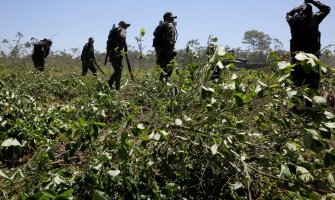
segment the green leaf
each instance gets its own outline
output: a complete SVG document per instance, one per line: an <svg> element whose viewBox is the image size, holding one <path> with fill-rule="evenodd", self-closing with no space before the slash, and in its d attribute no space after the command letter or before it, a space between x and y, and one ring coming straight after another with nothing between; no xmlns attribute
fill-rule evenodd
<svg viewBox="0 0 335 200"><path fill-rule="evenodd" d="M75 190L71 188L67 190L60 195L60 197L67 198L71 196L74 191Z"/></svg>
<svg viewBox="0 0 335 200"><path fill-rule="evenodd" d="M276 61L280 61L281 59L280 55L277 53L273 51L272 51L268 53L268 57L271 57L272 58Z"/></svg>
<svg viewBox="0 0 335 200"><path fill-rule="evenodd" d="M126 118L128 118L125 128L126 128L131 124L133 120L133 116L132 115L128 115L128 117Z"/></svg>
<svg viewBox="0 0 335 200"><path fill-rule="evenodd" d="M211 42L215 43L219 40L218 39L217 37L211 37Z"/></svg>
<svg viewBox="0 0 335 200"><path fill-rule="evenodd" d="M139 124L137 124L136 128L134 128L133 127L132 132L135 136L139 136L143 131L144 129L145 131L145 128L143 124L141 123Z"/></svg>
<svg viewBox="0 0 335 200"><path fill-rule="evenodd" d="M335 154L331 153L329 153L327 152L324 158L324 163L326 167L329 167L334 165L335 163Z"/></svg>
<svg viewBox="0 0 335 200"><path fill-rule="evenodd" d="M215 155L218 151L218 144L215 143L215 144L210 147L212 148L210 148L213 155Z"/></svg>
<svg viewBox="0 0 335 200"><path fill-rule="evenodd" d="M85 127L88 126L88 125L83 118L79 118L79 123L81 127Z"/></svg>
<svg viewBox="0 0 335 200"><path fill-rule="evenodd" d="M255 89L255 93L257 94L263 90L260 84L257 84L256 88Z"/></svg>
<svg viewBox="0 0 335 200"><path fill-rule="evenodd" d="M128 160L128 156L129 158L127 150L123 147L119 149L118 152L118 156L123 160Z"/></svg>
<svg viewBox="0 0 335 200"><path fill-rule="evenodd" d="M100 128L102 128L106 126L106 123L100 122L94 122L94 124L98 126Z"/></svg>
<svg viewBox="0 0 335 200"><path fill-rule="evenodd" d="M160 138L164 141L168 141L168 133L165 131L159 131L160 135Z"/></svg>
<svg viewBox="0 0 335 200"><path fill-rule="evenodd" d="M243 184L241 182L237 182L233 184L229 184L231 185L229 187L233 190L237 190L241 188L244 188Z"/></svg>
<svg viewBox="0 0 335 200"><path fill-rule="evenodd" d="M335 182L333 174L330 172L329 173L327 177L328 180L330 184L334 189L335 187Z"/></svg>
<svg viewBox="0 0 335 200"><path fill-rule="evenodd" d="M314 178L310 172L305 168L300 166L297 166L296 169L298 175L299 173L299 178L305 182L313 181L314 179Z"/></svg>
<svg viewBox="0 0 335 200"><path fill-rule="evenodd" d="M308 59L309 58L305 55L307 54L303 52L299 52L299 53L295 55L295 58L299 61L303 61Z"/></svg>
<svg viewBox="0 0 335 200"><path fill-rule="evenodd" d="M109 200L111 199L106 193L96 190L93 192L93 195L92 200Z"/></svg>
<svg viewBox="0 0 335 200"><path fill-rule="evenodd" d="M119 175L121 171L117 169L118 170L110 170L106 173L109 175L113 177L115 177Z"/></svg>
<svg viewBox="0 0 335 200"><path fill-rule="evenodd" d="M178 119L175 120L175 125L177 126L181 126L182 124L182 120Z"/></svg>
<svg viewBox="0 0 335 200"><path fill-rule="evenodd" d="M159 133L155 133L153 137L153 139L158 141L159 139L160 141L161 135L160 133Z"/></svg>
<svg viewBox="0 0 335 200"><path fill-rule="evenodd" d="M314 183L314 185L316 185L318 189L324 190L325 191L329 191L330 189L328 185L325 181L321 180L315 180Z"/></svg>
<svg viewBox="0 0 335 200"><path fill-rule="evenodd" d="M333 123L324 123L325 126L331 129L335 129L335 122L331 122Z"/></svg>
<svg viewBox="0 0 335 200"><path fill-rule="evenodd" d="M148 141L149 140L149 136L146 134L142 134L141 136L140 134L140 139L144 142Z"/></svg>
<svg viewBox="0 0 335 200"><path fill-rule="evenodd" d="M317 131L313 129L305 129L306 131L312 135L313 139L318 139L319 137L319 135Z"/></svg>
<svg viewBox="0 0 335 200"><path fill-rule="evenodd" d="M312 145L313 141L313 136L311 134L307 133L305 133L304 138L304 144L305 148L310 149Z"/></svg>
<svg viewBox="0 0 335 200"><path fill-rule="evenodd" d="M8 138L10 139L7 139L3 141L1 146L3 147L18 146L22 147L22 146L18 140L14 138L14 139L12 138Z"/></svg>
<svg viewBox="0 0 335 200"><path fill-rule="evenodd" d="M242 93L235 93L234 96L236 103L237 106L240 107L244 105L245 98L246 98L244 94Z"/></svg>
<svg viewBox="0 0 335 200"><path fill-rule="evenodd" d="M312 98L313 102L317 103L318 105L325 106L327 105L327 102L325 98L321 96L315 96Z"/></svg>
<svg viewBox="0 0 335 200"><path fill-rule="evenodd" d="M5 177L3 178L9 179L9 178L6 174L5 175L1 169L0 170L0 176Z"/></svg>
<svg viewBox="0 0 335 200"><path fill-rule="evenodd" d="M140 124L137 125L137 128L141 130L144 130L145 129L144 125L140 123Z"/></svg>
<svg viewBox="0 0 335 200"><path fill-rule="evenodd" d="M215 90L212 88L208 88L204 86L202 86L201 91L201 95L202 99L209 98L207 97L212 97L213 93L214 95Z"/></svg>
<svg viewBox="0 0 335 200"><path fill-rule="evenodd" d="M335 117L335 115L333 113L326 111L325 110L324 115L325 115L327 119L334 119Z"/></svg>
<svg viewBox="0 0 335 200"><path fill-rule="evenodd" d="M288 149L293 152L297 151L297 147L298 145L296 143L292 142L287 142L286 146L287 148Z"/></svg>
<svg viewBox="0 0 335 200"><path fill-rule="evenodd" d="M293 90L294 91L290 90L288 92L287 90L288 98L290 98L290 100L293 96L297 95L298 92Z"/></svg>
<svg viewBox="0 0 335 200"><path fill-rule="evenodd" d="M289 178L290 177L292 176L292 172L291 174L289 167L288 169L288 166L281 164L281 171L279 176L282 177L284 176Z"/></svg>
<svg viewBox="0 0 335 200"><path fill-rule="evenodd" d="M64 182L64 180L62 180L58 175L54 177L53 182L57 185L58 185Z"/></svg>
<svg viewBox="0 0 335 200"><path fill-rule="evenodd" d="M322 137L323 138L327 139L331 139L332 135L331 131L328 129L321 127L319 128L320 134Z"/></svg>
<svg viewBox="0 0 335 200"><path fill-rule="evenodd" d="M231 77L231 80L236 80L238 77L234 72Z"/></svg>
<svg viewBox="0 0 335 200"><path fill-rule="evenodd" d="M53 199L57 198L58 195L56 194L58 193L52 190L45 190L40 192L42 193L42 194L47 197Z"/></svg>
<svg viewBox="0 0 335 200"><path fill-rule="evenodd" d="M266 84L259 80L258 81L257 80L258 84L264 87L268 87L267 86Z"/></svg>
<svg viewBox="0 0 335 200"><path fill-rule="evenodd" d="M143 37L145 34L145 30L146 29L142 28L140 30L140 35Z"/></svg>

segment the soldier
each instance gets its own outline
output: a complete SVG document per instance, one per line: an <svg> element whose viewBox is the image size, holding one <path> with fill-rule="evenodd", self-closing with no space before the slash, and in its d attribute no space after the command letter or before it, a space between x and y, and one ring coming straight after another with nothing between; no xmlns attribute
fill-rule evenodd
<svg viewBox="0 0 335 200"><path fill-rule="evenodd" d="M95 78L97 76L97 72L95 67L94 64L95 60L94 49L93 43L94 45L94 41L93 37L89 37L88 41L89 42L84 45L81 56L82 64L82 76L85 76L87 73L89 68Z"/></svg>
<svg viewBox="0 0 335 200"><path fill-rule="evenodd" d="M41 40L37 43L34 44L33 55L32 53L32 58L35 68L36 69L40 71L44 71L45 59L49 54L51 45L52 45L52 41L48 39L44 39L42 40Z"/></svg>
<svg viewBox="0 0 335 200"><path fill-rule="evenodd" d="M116 90L120 90L120 83L122 72L123 65L122 63L123 57L126 53L127 55L128 48L127 50L126 35L126 30L130 25L131 24L124 22L126 21L120 21L117 28L113 28L110 32L108 37L107 46L107 51L109 55L109 60L112 64L114 71L110 78L108 82L108 83L111 89L115 83L115 88Z"/></svg>
<svg viewBox="0 0 335 200"><path fill-rule="evenodd" d="M287 13L286 18L291 30L290 51L291 53L292 63L296 63L295 55L297 51L302 51L306 53L311 53L318 57L320 56L320 38L321 34L319 31L319 25L324 18L328 15L330 11L330 7L321 3L320 1L306 0L304 4L298 7ZM292 78L295 85L299 87L305 85L310 88L317 90L319 86L320 77L319 73L312 71L308 73L304 71L301 65L296 65L291 73ZM311 4L320 10L317 12L313 13Z"/></svg>
<svg viewBox="0 0 335 200"><path fill-rule="evenodd" d="M163 16L163 18L164 22L161 22L156 28L153 34L154 36L153 42L153 46L155 49L157 58L156 63L163 71L160 76L160 79L162 82L167 81L171 77L173 70L172 66L168 66L175 57L177 53L175 49L175 44L177 39L177 35L176 24L174 21L177 17L172 14L172 12L166 12Z"/></svg>

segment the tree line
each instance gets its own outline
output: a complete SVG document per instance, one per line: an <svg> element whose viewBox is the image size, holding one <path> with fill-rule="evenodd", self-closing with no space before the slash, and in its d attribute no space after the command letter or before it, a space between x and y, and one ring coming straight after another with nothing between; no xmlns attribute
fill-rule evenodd
<svg viewBox="0 0 335 200"><path fill-rule="evenodd" d="M245 58L249 64L263 64L267 58L267 51L274 51L284 57L288 57L290 52L283 49L283 44L279 39L270 37L270 35L258 30L250 30L245 32L242 38L242 44L246 44L247 48L243 50L241 47L233 48L229 46L225 46L226 50L232 53L236 58ZM19 66L26 67L31 66L31 49L34 43L39 39L32 37L27 41L23 41L24 35L19 31L15 36L14 40L3 39L0 43L0 65L4 67L13 66ZM138 46L129 46L129 58L134 67L147 67L155 65L155 52L150 50L144 53L143 37L145 33L144 29L140 29L140 35L135 38ZM180 65L187 64L194 62L207 62L207 46L201 46L197 38L192 40L188 41L185 48L178 50L177 60ZM70 49L59 50L53 51L52 49L48 59L51 64L56 66L56 64L64 66L80 66L80 60L81 48L72 48ZM335 66L334 52L329 47L323 50L320 60L331 66ZM96 51L96 56L98 61L102 61L105 56L105 52Z"/></svg>

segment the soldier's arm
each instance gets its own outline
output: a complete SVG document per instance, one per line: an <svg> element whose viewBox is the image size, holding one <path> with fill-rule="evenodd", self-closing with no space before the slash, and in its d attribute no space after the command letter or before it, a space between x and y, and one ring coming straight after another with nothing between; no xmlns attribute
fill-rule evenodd
<svg viewBox="0 0 335 200"><path fill-rule="evenodd" d="M50 48L45 48L44 58L45 58L49 55L50 51Z"/></svg>
<svg viewBox="0 0 335 200"><path fill-rule="evenodd" d="M302 8L300 6L295 8L294 8L286 14L286 19L290 24L290 22L294 17L295 14L301 11Z"/></svg>
<svg viewBox="0 0 335 200"><path fill-rule="evenodd" d="M126 53L128 51L127 47L126 36L126 30L122 29L124 30L121 30L120 35L121 39L120 44L121 47L123 47L123 49Z"/></svg>
<svg viewBox="0 0 335 200"><path fill-rule="evenodd" d="M174 48L175 42L176 44L175 37L175 28L172 24L170 25L169 26L167 34L167 42L168 48Z"/></svg>
<svg viewBox="0 0 335 200"><path fill-rule="evenodd" d="M96 61L94 49L93 45L92 47L92 57L93 61Z"/></svg>
<svg viewBox="0 0 335 200"><path fill-rule="evenodd" d="M87 58L87 50L88 46L85 44L83 48L81 56L81 60L83 60Z"/></svg>
<svg viewBox="0 0 335 200"><path fill-rule="evenodd" d="M319 9L319 11L314 13L313 16L315 16L319 19L320 23L330 12L331 8L328 6L320 2L321 1L308 0L308 3L310 3L315 6L315 7Z"/></svg>

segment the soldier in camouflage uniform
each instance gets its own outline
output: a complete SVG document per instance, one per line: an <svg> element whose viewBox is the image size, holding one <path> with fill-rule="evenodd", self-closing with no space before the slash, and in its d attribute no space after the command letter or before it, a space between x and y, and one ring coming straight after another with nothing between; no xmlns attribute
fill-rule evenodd
<svg viewBox="0 0 335 200"><path fill-rule="evenodd" d="M296 53L300 51L307 53L311 53L318 57L319 57L320 53L320 38L321 34L319 31L319 25L324 18L328 15L330 11L330 7L321 3L322 2L311 0L306 0L304 4L294 9L287 13L286 18L291 30L290 50L292 59L292 63L296 63L297 61L295 58ZM291 73L293 80L294 84L298 87L305 85L313 89L317 90L319 86L320 77L319 73L312 71L308 73L304 71L301 65L296 65ZM317 12L313 13L311 4L320 10Z"/></svg>
<svg viewBox="0 0 335 200"><path fill-rule="evenodd" d="M163 72L160 76L160 80L164 82L164 81L168 81L172 74L173 70L172 66L169 65L173 59L174 59L177 54L176 50L175 49L175 45L177 37L176 23L174 21L177 17L172 14L172 12L166 12L163 16L163 18L164 22L157 26L153 34L154 35L153 46L155 49L157 58L156 63L163 71Z"/></svg>
<svg viewBox="0 0 335 200"><path fill-rule="evenodd" d="M112 64L114 71L110 78L108 82L108 83L111 89L115 83L115 88L116 90L120 90L120 84L123 66L122 62L123 58L123 56L127 53L128 49L127 50L126 35L126 30L130 25L131 24L124 22L126 21L120 21L117 28L112 29L109 34L107 44L107 52L109 52L109 60Z"/></svg>
<svg viewBox="0 0 335 200"><path fill-rule="evenodd" d="M33 45L34 47L32 57L33 62L36 69L40 71L44 71L45 59L49 54L51 45L52 45L52 41L48 39L43 39Z"/></svg>
<svg viewBox="0 0 335 200"><path fill-rule="evenodd" d="M91 37L88 39L88 43L85 44L83 48L81 56L82 64L82 76L85 76L87 73L89 68L95 78L97 75L97 71L94 65L95 60L94 49L94 45L93 47L94 41L93 37Z"/></svg>

